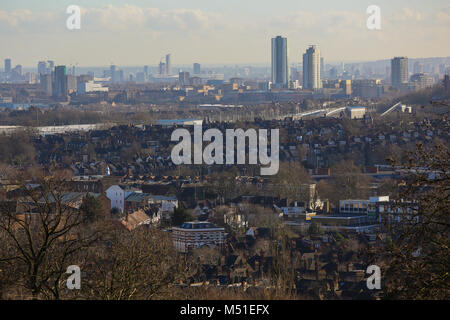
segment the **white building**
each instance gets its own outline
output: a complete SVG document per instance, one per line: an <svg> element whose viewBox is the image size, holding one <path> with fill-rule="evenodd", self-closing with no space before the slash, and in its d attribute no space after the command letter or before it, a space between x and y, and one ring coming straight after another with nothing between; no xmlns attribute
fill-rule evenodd
<svg viewBox="0 0 450 320"><path fill-rule="evenodd" d="M223 247L225 235L224 228L219 228L208 222L189 222L185 223L180 227L176 227L172 228L172 233L174 245L177 251L185 253L192 249L200 248L205 246L222 248Z"/></svg>
<svg viewBox="0 0 450 320"><path fill-rule="evenodd" d="M306 52L303 56L303 88L313 90L322 89L321 70L321 56L320 51L317 46L313 45L308 48Z"/></svg>
<svg viewBox="0 0 450 320"><path fill-rule="evenodd" d="M366 108L362 106L353 106L351 107L346 107L345 112L347 116L351 119L363 119L366 113Z"/></svg>
<svg viewBox="0 0 450 320"><path fill-rule="evenodd" d="M339 200L339 210L340 214L351 215L368 215L375 216L378 210L382 212L384 207L382 203L386 203L389 202L389 196L382 196L378 197L370 197L369 200Z"/></svg>
<svg viewBox="0 0 450 320"><path fill-rule="evenodd" d="M125 192L121 187L117 185L113 185L106 190L106 197L111 200L111 209L115 208L122 212L124 211L125 193Z"/></svg>
<svg viewBox="0 0 450 320"><path fill-rule="evenodd" d="M80 94L84 94L94 92L107 92L109 91L108 87L103 87L102 84L98 83L96 83L93 81L89 81L87 82L79 83L77 87L77 92Z"/></svg>

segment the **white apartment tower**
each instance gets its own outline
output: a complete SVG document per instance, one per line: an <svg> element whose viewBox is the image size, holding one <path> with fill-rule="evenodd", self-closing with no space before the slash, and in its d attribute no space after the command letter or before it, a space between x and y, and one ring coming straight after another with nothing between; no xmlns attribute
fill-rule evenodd
<svg viewBox="0 0 450 320"><path fill-rule="evenodd" d="M307 49L305 54L303 54L303 88L306 89L316 90L322 88L321 73L321 58L320 51L316 45L312 45Z"/></svg>

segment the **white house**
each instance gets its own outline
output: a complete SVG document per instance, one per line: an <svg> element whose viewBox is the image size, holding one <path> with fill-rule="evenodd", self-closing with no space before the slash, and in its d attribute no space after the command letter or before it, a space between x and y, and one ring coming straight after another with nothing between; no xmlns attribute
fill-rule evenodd
<svg viewBox="0 0 450 320"><path fill-rule="evenodd" d="M125 195L125 191L119 186L117 185L113 185L106 190L106 194L107 198L111 200L111 209L116 208L121 212L125 211L124 210Z"/></svg>

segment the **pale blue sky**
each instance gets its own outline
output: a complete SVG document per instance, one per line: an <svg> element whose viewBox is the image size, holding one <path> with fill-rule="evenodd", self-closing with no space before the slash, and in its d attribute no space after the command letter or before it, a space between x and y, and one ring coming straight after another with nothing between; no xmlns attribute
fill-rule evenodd
<svg viewBox="0 0 450 320"><path fill-rule="evenodd" d="M344 61L386 59L396 55L405 55L411 57L450 56L450 4L448 0L369 0L317 0L311 1L289 0L268 1L262 0L107 0L0 0L0 41L3 45L0 51L0 59L12 57L16 63L34 67L39 59L53 59L58 63L71 64L78 63L85 66L106 65L113 62L119 65L156 65L164 54L170 52L175 64L190 64L197 61L207 64L232 63L270 63L270 38L277 35L288 37L290 63L300 62L301 55L309 44L318 44L326 61ZM68 31L65 26L65 9L70 3L83 7L81 31ZM382 15L382 31L369 31L366 27L366 8L373 4L380 6Z"/></svg>

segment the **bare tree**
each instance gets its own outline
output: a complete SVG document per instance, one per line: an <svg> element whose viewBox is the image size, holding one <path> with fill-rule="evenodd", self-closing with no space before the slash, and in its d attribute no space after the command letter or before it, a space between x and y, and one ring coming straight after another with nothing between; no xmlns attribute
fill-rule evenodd
<svg viewBox="0 0 450 320"><path fill-rule="evenodd" d="M385 298L416 299L450 299L449 275L450 265L450 236L449 229L450 223L449 208L450 184L449 178L450 168L450 151L447 146L440 145L430 148L426 148L419 144L415 152L411 153L408 163L404 163L402 167L406 177L406 186L400 190L401 201L393 207L395 213L385 216L385 224L389 237L386 246L381 247L378 253L379 259L385 263L386 273Z"/></svg>
<svg viewBox="0 0 450 320"><path fill-rule="evenodd" d="M350 161L343 160L331 168L331 177L328 182L328 186L325 184L321 184L319 192L324 198L328 198L331 202L337 205L340 200L354 198L366 198L368 195L368 187L370 179L362 173L360 168Z"/></svg>
<svg viewBox="0 0 450 320"><path fill-rule="evenodd" d="M307 187L305 192L304 185L310 183L310 176L303 166L297 163L281 163L279 173L275 176L273 180L274 186L274 191L278 196L287 198L289 206L289 201L302 201L306 202L310 200L309 197L309 190Z"/></svg>
<svg viewBox="0 0 450 320"><path fill-rule="evenodd" d="M170 235L152 228L142 227L130 232L120 225L109 225L104 231L101 241L95 246L91 247L84 268L86 281L82 285L80 298L110 300L157 299L170 298L172 285L178 283L182 280L185 273L183 256L178 256L174 250Z"/></svg>
<svg viewBox="0 0 450 320"><path fill-rule="evenodd" d="M2 202L0 208L0 229L1 237L5 239L4 249L0 258L0 263L9 267L14 266L14 272L18 277L17 285L29 292L32 299L48 298L61 299L61 289L63 285L63 277L69 265L75 264L75 254L89 245L95 238L94 234L88 235L86 227L82 227L83 221L82 214L64 199L64 177L56 175L34 179L34 184L28 183L24 175L17 176L14 181L21 186L23 194L18 199Z"/></svg>

